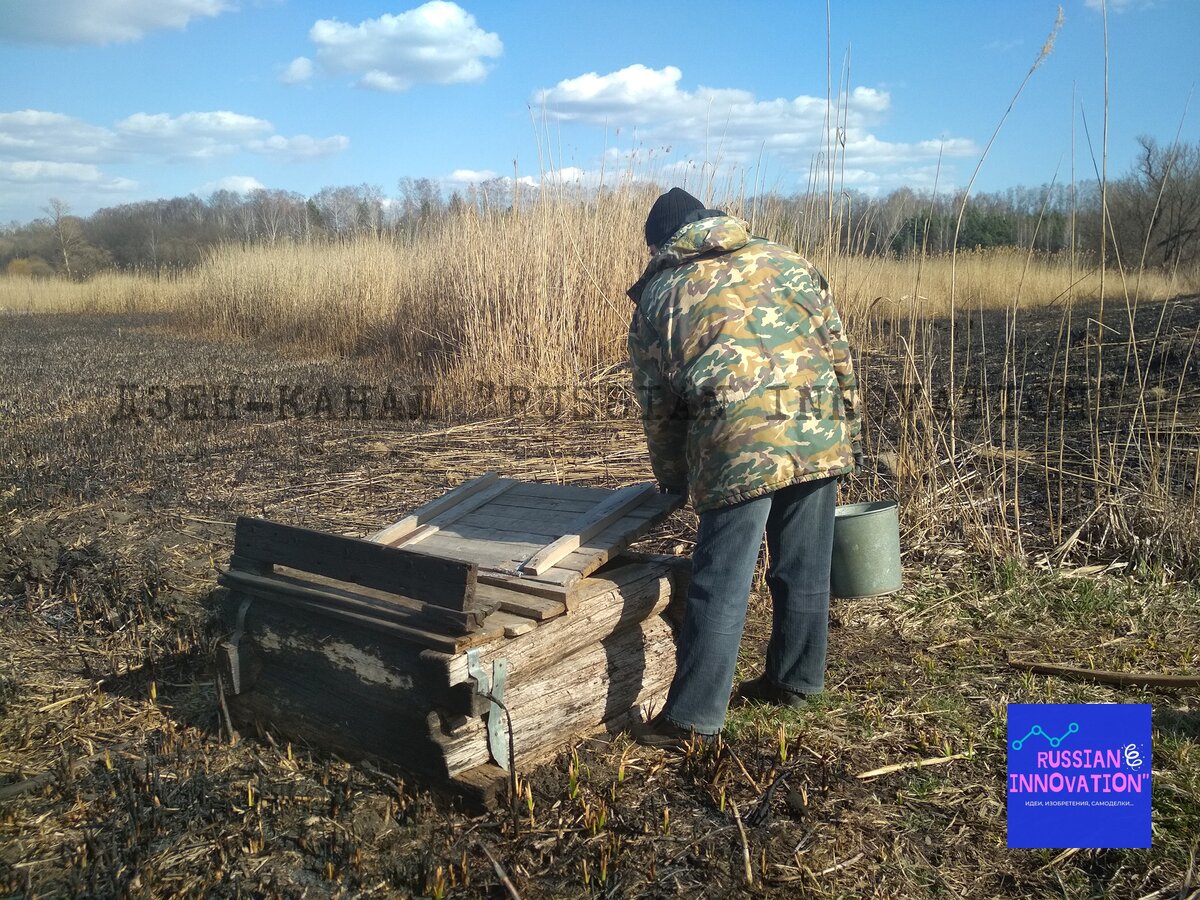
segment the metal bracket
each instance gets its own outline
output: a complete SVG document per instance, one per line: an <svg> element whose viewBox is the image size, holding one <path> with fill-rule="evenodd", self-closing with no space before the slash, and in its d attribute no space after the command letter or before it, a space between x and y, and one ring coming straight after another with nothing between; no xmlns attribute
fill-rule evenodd
<svg viewBox="0 0 1200 900"><path fill-rule="evenodd" d="M245 619L253 598L246 596L241 603L236 617L235 630L221 646L224 652L229 678L229 693L236 697L242 690L241 665L239 650L240 641L244 633Z"/></svg>
<svg viewBox="0 0 1200 900"><path fill-rule="evenodd" d="M475 681L477 693L490 701L487 717L487 727L489 751L496 764L504 770L508 770L510 763L505 711L502 707L507 674L507 660L503 658L494 659L492 665L492 676L490 680L480 661L480 650L476 648L467 651L468 675Z"/></svg>

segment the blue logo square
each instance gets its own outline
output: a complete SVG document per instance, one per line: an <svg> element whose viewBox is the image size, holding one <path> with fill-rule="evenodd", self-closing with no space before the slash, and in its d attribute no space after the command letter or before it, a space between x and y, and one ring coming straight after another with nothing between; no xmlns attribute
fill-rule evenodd
<svg viewBox="0 0 1200 900"><path fill-rule="evenodd" d="M1151 844L1151 706L1146 704L1009 704L1007 731L1007 846L1011 848L1149 848Z"/></svg>

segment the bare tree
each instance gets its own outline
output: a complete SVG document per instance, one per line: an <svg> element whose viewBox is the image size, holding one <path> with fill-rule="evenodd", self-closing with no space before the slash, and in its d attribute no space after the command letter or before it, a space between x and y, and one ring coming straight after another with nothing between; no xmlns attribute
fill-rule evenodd
<svg viewBox="0 0 1200 900"><path fill-rule="evenodd" d="M439 185L434 179L426 178L414 179L406 176L399 179L398 186L401 194L402 212L402 219L408 224L422 223L443 211L444 203Z"/></svg>
<svg viewBox="0 0 1200 900"><path fill-rule="evenodd" d="M383 190L377 186L363 184L358 186L325 187L311 198L323 224L329 233L338 236L345 236L357 231L380 231L383 221Z"/></svg>
<svg viewBox="0 0 1200 900"><path fill-rule="evenodd" d="M270 245L287 236L298 237L303 233L304 197L296 193L280 190L257 189L250 193L247 201L254 212L256 224L255 235Z"/></svg>
<svg viewBox="0 0 1200 900"><path fill-rule="evenodd" d="M70 215L70 207L59 198L51 198L48 206L42 209L50 216L50 221L67 279L74 279L72 267L72 256L85 244L80 219Z"/></svg>

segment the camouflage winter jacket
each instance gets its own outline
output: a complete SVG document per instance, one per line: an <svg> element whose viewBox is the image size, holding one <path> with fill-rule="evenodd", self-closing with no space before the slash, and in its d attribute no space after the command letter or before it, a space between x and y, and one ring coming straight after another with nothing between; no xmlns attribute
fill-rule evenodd
<svg viewBox="0 0 1200 900"><path fill-rule="evenodd" d="M857 387L849 348L823 276L805 260L785 247L750 236L746 222L721 214L684 226L651 260L644 274L628 293L636 304L628 340L635 389L641 406L654 475L665 488L687 488L698 512L750 499L796 483L853 471L853 446L859 439Z"/></svg>

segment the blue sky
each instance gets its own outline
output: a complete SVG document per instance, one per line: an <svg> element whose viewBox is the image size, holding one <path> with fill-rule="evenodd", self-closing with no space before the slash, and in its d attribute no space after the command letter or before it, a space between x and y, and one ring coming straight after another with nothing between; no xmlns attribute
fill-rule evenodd
<svg viewBox="0 0 1200 900"><path fill-rule="evenodd" d="M549 2L545 0L339 2L312 0L0 0L0 222L36 218L52 196L81 214L128 201L260 186L311 195L324 186L368 183L395 197L402 176L436 178L447 191L495 176L520 179L595 182L602 170L695 185L697 166L712 164L726 177L791 193L805 189L813 158L825 145L827 70L826 4L807 0L681 4ZM1054 26L1058 4L1050 0L832 1L828 34L836 92L847 67L845 186L873 192L965 184L1014 93ZM977 191L1070 179L1072 120L1077 126L1076 167L1081 179L1092 172L1080 112L1099 150L1103 111L1103 19L1100 0L1064 0L1064 20L1052 52L1029 83L980 173ZM1108 0L1110 53L1110 174L1128 170L1139 133L1173 141L1200 68L1193 48L1200 29L1199 0ZM1193 102L1183 125L1183 140L1200 141L1200 102Z"/></svg>

